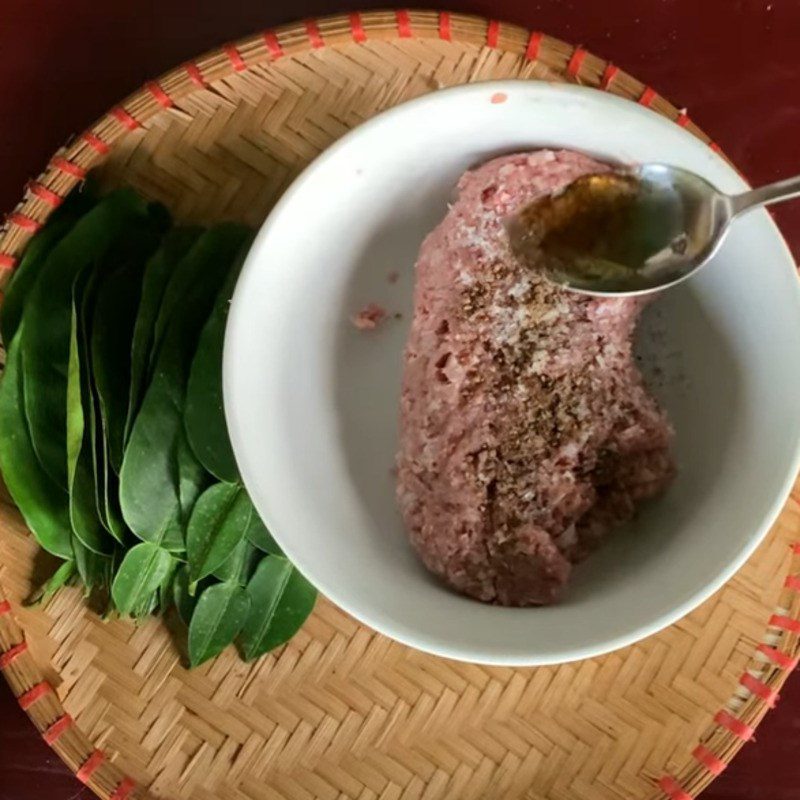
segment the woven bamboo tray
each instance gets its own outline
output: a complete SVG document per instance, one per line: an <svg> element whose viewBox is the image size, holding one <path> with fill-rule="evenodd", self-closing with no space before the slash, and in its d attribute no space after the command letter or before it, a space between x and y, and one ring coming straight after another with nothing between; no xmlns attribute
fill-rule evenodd
<svg viewBox="0 0 800 800"><path fill-rule="evenodd" d="M606 657L560 667L532 669L486 668L425 656L371 632L322 599L303 631L284 649L246 666L230 651L197 671L186 672L164 623L103 622L87 608L78 590L62 590L43 609L22 606L42 566L40 554L10 502L0 505L0 665L20 704L69 767L102 798L187 798L231 800L338 798L548 798L664 798L690 800L723 769L771 706L797 655L800 630L800 545L800 490L798 486L775 527L741 572L699 610L657 636ZM325 147L359 122L401 101L451 84L514 77L583 83L631 99L669 117L714 147L685 114L640 82L590 53L539 33L462 15L398 11L336 17L273 30L224 47L168 73L127 98L57 154L8 219L0 239L0 265L7 279L26 243L63 196L93 168L105 187L127 184L168 205L179 219L206 222L235 218L257 226L294 176Z"/></svg>

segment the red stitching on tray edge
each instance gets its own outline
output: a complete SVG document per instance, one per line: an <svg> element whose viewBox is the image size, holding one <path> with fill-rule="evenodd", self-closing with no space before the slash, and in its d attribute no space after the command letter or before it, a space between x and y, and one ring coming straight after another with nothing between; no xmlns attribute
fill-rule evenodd
<svg viewBox="0 0 800 800"><path fill-rule="evenodd" d="M191 61L184 63L183 67L191 81L199 88L206 88L206 84L201 71L198 65Z"/></svg>
<svg viewBox="0 0 800 800"><path fill-rule="evenodd" d="M24 653L28 650L28 645L26 641L23 641L0 653L0 670L4 670L9 666Z"/></svg>
<svg viewBox="0 0 800 800"><path fill-rule="evenodd" d="M578 45L574 50L567 66L567 74L574 78L578 77L582 65L588 52L582 47Z"/></svg>
<svg viewBox="0 0 800 800"><path fill-rule="evenodd" d="M142 124L136 119L121 106L117 106L110 110L109 114L117 120L121 124L129 130L135 130Z"/></svg>
<svg viewBox="0 0 800 800"><path fill-rule="evenodd" d="M525 58L529 61L534 61L538 58L541 45L544 38L544 33L537 31L531 31L526 48Z"/></svg>
<svg viewBox="0 0 800 800"><path fill-rule="evenodd" d="M637 102L641 105L645 107L651 107L653 103L658 96L655 90L651 87L647 86L642 93L638 101Z"/></svg>
<svg viewBox="0 0 800 800"><path fill-rule="evenodd" d="M349 19L352 38L357 43L361 43L365 41L367 37L362 23L361 14L358 12L351 12L349 15Z"/></svg>
<svg viewBox="0 0 800 800"><path fill-rule="evenodd" d="M107 155L110 151L110 146L100 138L91 132L87 131L82 134L81 139L100 155Z"/></svg>
<svg viewBox="0 0 800 800"><path fill-rule="evenodd" d="M707 768L707 770L716 776L720 775L728 765L714 753L702 744L699 744L691 755L700 763Z"/></svg>
<svg viewBox="0 0 800 800"><path fill-rule="evenodd" d="M796 633L800 634L800 621L784 615L773 614L770 618L768 624L770 626L785 630L791 633Z"/></svg>
<svg viewBox="0 0 800 800"><path fill-rule="evenodd" d="M247 67L246 63L235 45L231 43L226 43L222 48L223 51L228 58L235 72L239 72L244 71Z"/></svg>
<svg viewBox="0 0 800 800"><path fill-rule="evenodd" d="M620 70L615 64L608 63L605 68L601 79L600 88L603 90L608 90Z"/></svg>
<svg viewBox="0 0 800 800"><path fill-rule="evenodd" d="M440 12L439 15L438 31L440 40L452 41L451 22L450 12Z"/></svg>
<svg viewBox="0 0 800 800"><path fill-rule="evenodd" d="M757 647L758 651L768 657L772 663L783 669L791 670L795 669L798 663L798 659L793 657L786 653L764 643L762 643Z"/></svg>
<svg viewBox="0 0 800 800"><path fill-rule="evenodd" d="M7 216L8 223L16 225L24 230L35 233L42 228L42 223L26 215L19 212L13 212Z"/></svg>
<svg viewBox="0 0 800 800"><path fill-rule="evenodd" d="M410 16L408 10L401 9L396 11L396 18L398 33L399 38L411 38L412 34Z"/></svg>
<svg viewBox="0 0 800 800"><path fill-rule="evenodd" d="M52 746L63 734L67 730L75 723L70 715L66 713L61 716L42 733L42 738L48 745Z"/></svg>
<svg viewBox="0 0 800 800"><path fill-rule="evenodd" d="M770 708L774 708L780 698L779 694L765 683L748 672L744 672L740 678L739 683L754 695L762 699Z"/></svg>
<svg viewBox="0 0 800 800"><path fill-rule="evenodd" d="M309 19L304 22L307 36L312 47L316 49L319 49L325 46L325 43L317 23L315 19Z"/></svg>
<svg viewBox="0 0 800 800"><path fill-rule="evenodd" d="M34 686L26 692L25 692L17 698L18 703L23 710L26 710L43 696L53 692L52 686L46 681L42 681Z"/></svg>
<svg viewBox="0 0 800 800"><path fill-rule="evenodd" d="M674 778L668 775L664 775L658 782L659 788L672 800L694 800L693 796L686 792Z"/></svg>
<svg viewBox="0 0 800 800"><path fill-rule="evenodd" d="M105 753L101 750L95 749L78 770L75 775L78 780L85 785L88 783L92 776L103 763L106 759Z"/></svg>
<svg viewBox="0 0 800 800"><path fill-rule="evenodd" d="M493 49L497 48L499 40L500 22L494 19L488 21L486 36L486 46Z"/></svg>
<svg viewBox="0 0 800 800"><path fill-rule="evenodd" d="M714 720L719 726L726 729L745 742L752 739L755 731L753 727L735 717L726 710L722 709L715 715Z"/></svg>
<svg viewBox="0 0 800 800"><path fill-rule="evenodd" d="M46 203L52 208L56 208L62 203L64 198L60 195L36 181L30 181L26 187L33 195Z"/></svg>
<svg viewBox="0 0 800 800"><path fill-rule="evenodd" d="M784 584L785 588L791 589L795 591L800 591L800 575L789 575L785 580Z"/></svg>
<svg viewBox="0 0 800 800"><path fill-rule="evenodd" d="M151 81L145 84L145 87L159 104L164 108L169 108L173 106L174 102L170 96L164 90L157 81Z"/></svg>
<svg viewBox="0 0 800 800"><path fill-rule="evenodd" d="M284 55L282 47L276 34L272 30L268 30L263 33L264 41L269 53L273 60L276 60Z"/></svg>
<svg viewBox="0 0 800 800"><path fill-rule="evenodd" d="M86 169L60 156L56 156L50 161L50 166L64 173L81 180L85 178L87 173Z"/></svg>

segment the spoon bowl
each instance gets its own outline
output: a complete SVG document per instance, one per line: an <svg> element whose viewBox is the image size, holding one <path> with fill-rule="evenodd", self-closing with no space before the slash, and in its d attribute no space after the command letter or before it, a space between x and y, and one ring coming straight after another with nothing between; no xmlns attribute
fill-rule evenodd
<svg viewBox="0 0 800 800"><path fill-rule="evenodd" d="M796 196L800 191L800 179L792 179L734 196L721 193L711 183L689 170L663 164L645 164L634 168L582 176L560 193L537 200L507 223L512 249L534 269L540 270L552 281L572 290L595 295L632 295L645 294L677 284L698 271L720 247L732 220L739 214L754 207Z"/></svg>

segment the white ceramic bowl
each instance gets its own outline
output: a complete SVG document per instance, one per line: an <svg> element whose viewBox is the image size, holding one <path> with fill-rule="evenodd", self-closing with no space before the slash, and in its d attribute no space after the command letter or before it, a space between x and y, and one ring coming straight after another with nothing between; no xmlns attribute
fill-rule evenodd
<svg viewBox="0 0 800 800"><path fill-rule="evenodd" d="M638 640L676 621L718 589L750 555L777 516L797 471L800 439L800 290L791 256L767 212L754 212L737 222L716 259L689 282L668 292L647 316L640 338L647 362L662 370L654 388L675 422L679 476L671 489L576 570L565 601L551 608L508 609L483 605L450 592L427 574L410 547L395 503L392 469L395 454L402 350L410 319L414 261L422 238L440 221L462 171L497 154L549 146L572 148L619 162L665 161L696 171L726 192L745 190L746 184L721 158L681 128L642 106L594 90L535 81L474 84L430 94L381 114L340 139L310 166L285 194L260 231L242 273L232 305L225 344L224 391L229 429L244 481L272 533L303 573L331 600L372 628L417 648L453 658L492 664L542 665L595 656ZM373 333L357 332L348 318L370 300L403 314ZM507 95L505 102L491 102L498 92Z"/></svg>

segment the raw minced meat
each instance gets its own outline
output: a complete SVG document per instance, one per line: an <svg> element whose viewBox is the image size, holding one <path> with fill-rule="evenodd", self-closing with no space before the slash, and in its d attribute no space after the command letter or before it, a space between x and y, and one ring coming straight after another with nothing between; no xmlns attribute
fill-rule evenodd
<svg viewBox="0 0 800 800"><path fill-rule="evenodd" d="M374 330L387 318L387 311L381 306L376 303L372 302L366 305L356 314L352 318L352 324L358 329L363 331L370 330Z"/></svg>
<svg viewBox="0 0 800 800"><path fill-rule="evenodd" d="M397 494L411 540L426 566L455 590L484 601L518 607L558 600L574 563L585 557L615 526L632 518L639 502L661 493L675 473L670 451L672 427L646 388L633 359L632 338L644 301L630 298L595 299L558 289L522 265L510 252L505 224L509 217L535 199L563 188L580 175L609 168L577 152L542 150L494 159L460 178L458 197L441 223L424 241L417 262L413 320L405 352Z"/></svg>

